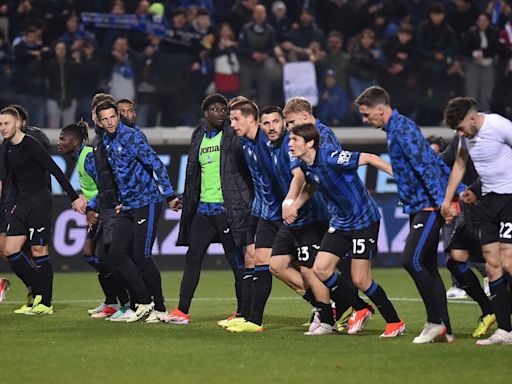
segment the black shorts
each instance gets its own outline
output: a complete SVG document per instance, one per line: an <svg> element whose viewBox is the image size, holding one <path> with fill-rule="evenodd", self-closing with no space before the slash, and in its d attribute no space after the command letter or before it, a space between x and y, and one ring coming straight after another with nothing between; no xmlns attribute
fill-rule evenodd
<svg viewBox="0 0 512 384"><path fill-rule="evenodd" d="M505 243L512 243L512 194L502 194L490 193L482 197L479 204L481 215L481 244L487 244L496 242Z"/></svg>
<svg viewBox="0 0 512 384"><path fill-rule="evenodd" d="M341 258L345 257L347 255L352 259L363 259L372 260L377 258L377 247L380 222L376 221L371 223L369 227L363 229L346 232L330 227L324 236L320 246L320 251L329 252Z"/></svg>
<svg viewBox="0 0 512 384"><path fill-rule="evenodd" d="M21 199L17 201L13 209L7 213L7 236L27 236L31 246L40 245L47 245L50 239L52 222L51 213L51 194L39 194L29 199Z"/></svg>
<svg viewBox="0 0 512 384"><path fill-rule="evenodd" d="M249 225L247 233L247 245L254 244L255 240L255 236L258 224L259 218L251 214L250 218Z"/></svg>
<svg viewBox="0 0 512 384"><path fill-rule="evenodd" d="M259 218L254 239L255 249L264 248L272 248L275 239L278 232L282 225L282 221L269 221Z"/></svg>
<svg viewBox="0 0 512 384"><path fill-rule="evenodd" d="M298 261L298 265L310 268L313 266L317 254L320 248L320 244L325 233L328 227L328 222L322 223L313 223L300 228L291 228L283 225L276 236L272 250L272 256L285 255L289 255Z"/></svg>
<svg viewBox="0 0 512 384"><path fill-rule="evenodd" d="M479 233L472 229L471 225L465 221L465 217L461 214L455 219L453 223L445 224L442 229L442 236L445 247L445 252L449 252L451 250L464 250L468 252L470 257L470 261L476 263L485 263L481 249Z"/></svg>

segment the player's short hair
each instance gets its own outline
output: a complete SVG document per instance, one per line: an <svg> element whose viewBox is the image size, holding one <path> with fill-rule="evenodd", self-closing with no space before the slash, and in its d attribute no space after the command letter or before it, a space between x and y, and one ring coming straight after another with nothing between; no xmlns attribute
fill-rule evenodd
<svg viewBox="0 0 512 384"><path fill-rule="evenodd" d="M224 96L220 94L216 93L207 96L203 101L201 105L201 108L204 113L212 104L219 103L228 106L228 99Z"/></svg>
<svg viewBox="0 0 512 384"><path fill-rule="evenodd" d="M361 93L356 99L354 103L359 106L363 106L363 105L368 107L373 108L379 105L383 105L390 106L390 97L387 91L383 88L379 86L371 86Z"/></svg>
<svg viewBox="0 0 512 384"><path fill-rule="evenodd" d="M91 103L91 107L94 109L96 106L105 101L109 101L115 104L116 100L112 95L105 93L98 93L94 95L94 96Z"/></svg>
<svg viewBox="0 0 512 384"><path fill-rule="evenodd" d="M237 100L230 100L229 107L230 111L239 110L244 117L251 115L254 117L255 121L258 121L259 115L259 109L256 103L242 96L238 96L240 97L234 98Z"/></svg>
<svg viewBox="0 0 512 384"><path fill-rule="evenodd" d="M283 111L280 107L276 106L264 106L260 111L259 115L260 117L265 114L278 113L281 118L284 119L285 117Z"/></svg>
<svg viewBox="0 0 512 384"><path fill-rule="evenodd" d="M25 121L23 122L28 122L28 113L24 107L18 104L12 104L7 107L10 107L16 109L18 112L20 120Z"/></svg>
<svg viewBox="0 0 512 384"><path fill-rule="evenodd" d="M89 127L87 123L82 119L76 123L71 124L64 127L61 131L62 135L63 134L71 135L80 141L80 143L84 143L88 142L88 133Z"/></svg>
<svg viewBox="0 0 512 384"><path fill-rule="evenodd" d="M116 114L118 114L119 113L118 108L116 104L110 101L104 101L96 106L95 111L97 117L99 120L100 116L99 113L104 110L113 109L114 109Z"/></svg>
<svg viewBox="0 0 512 384"><path fill-rule="evenodd" d="M135 102L132 100L127 98L123 98L116 101L116 105L119 106L119 104L130 104L135 111L136 106Z"/></svg>
<svg viewBox="0 0 512 384"><path fill-rule="evenodd" d="M312 115L313 111L313 109L311 103L304 97L294 97L288 101L285 106L282 112L286 115L290 113L293 113L306 112Z"/></svg>
<svg viewBox="0 0 512 384"><path fill-rule="evenodd" d="M315 150L318 150L320 141L320 136L318 130L314 124L310 123L305 123L307 124L302 124L292 127L290 131L295 135L302 137L306 142L314 141L313 146Z"/></svg>
<svg viewBox="0 0 512 384"><path fill-rule="evenodd" d="M450 100L447 105L444 111L444 116L443 120L446 125L452 129L457 130L461 122L470 110L478 110L478 102L474 98L468 97L457 97Z"/></svg>
<svg viewBox="0 0 512 384"><path fill-rule="evenodd" d="M431 145L434 144L438 145L440 152L443 152L447 145L446 142L443 137L438 135L433 134L426 137L427 142Z"/></svg>
<svg viewBox="0 0 512 384"><path fill-rule="evenodd" d="M9 106L0 110L0 115L10 115L14 117L15 119L20 120L21 120L20 114L16 108Z"/></svg>

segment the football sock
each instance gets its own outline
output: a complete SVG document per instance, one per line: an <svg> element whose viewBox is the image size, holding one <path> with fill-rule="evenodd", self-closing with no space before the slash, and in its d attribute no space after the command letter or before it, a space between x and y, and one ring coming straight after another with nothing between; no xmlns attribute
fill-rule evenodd
<svg viewBox="0 0 512 384"><path fill-rule="evenodd" d="M396 323L400 321L400 320L393 305L388 298L384 290L373 280L371 286L364 292L376 306L379 311L385 319L387 323Z"/></svg>
<svg viewBox="0 0 512 384"><path fill-rule="evenodd" d="M330 325L334 325L335 320L334 319L332 311L331 305L332 304L328 303L317 302L317 306L316 307L319 313L319 316L321 323L325 323Z"/></svg>
<svg viewBox="0 0 512 384"><path fill-rule="evenodd" d="M483 315L491 314L493 311L491 303L489 299L486 295L477 277L470 268L469 263L465 262L461 262L449 259L447 262L447 267L456 278L459 281L461 289L465 290L470 297L477 302L481 309Z"/></svg>
<svg viewBox="0 0 512 384"><path fill-rule="evenodd" d="M349 307L353 307L356 310L364 309L367 305L364 301L357 296L355 296L353 292L350 288L347 282L337 273L333 273L328 279L323 282L329 290L331 299L335 302L337 314L342 315Z"/></svg>
<svg viewBox="0 0 512 384"><path fill-rule="evenodd" d="M510 315L511 311L511 294L507 288L507 284L508 276L505 275L500 278L489 283L491 292L491 301L494 311L497 320L498 328L502 329L508 332L510 332L512 328L511 323L511 319Z"/></svg>
<svg viewBox="0 0 512 384"><path fill-rule="evenodd" d="M251 311L247 320L256 324L262 325L262 321L264 309L272 288L272 275L269 269L269 264L264 265L256 265L252 285L252 296Z"/></svg>
<svg viewBox="0 0 512 384"><path fill-rule="evenodd" d="M35 295L41 295L42 297L41 304L47 306L51 306L52 295L53 279L53 270L49 255L37 257L34 258L38 270L37 274L36 285L34 292Z"/></svg>
<svg viewBox="0 0 512 384"><path fill-rule="evenodd" d="M245 318L249 317L251 306L251 300L252 288L254 273L254 268L245 268L244 273L242 287L242 305L240 315Z"/></svg>
<svg viewBox="0 0 512 384"><path fill-rule="evenodd" d="M317 307L317 303L315 299L314 295L311 289L309 287L308 290L304 293L305 294L301 297L310 304L315 307Z"/></svg>
<svg viewBox="0 0 512 384"><path fill-rule="evenodd" d="M7 256L7 259L13 271L22 281L28 289L34 289L37 276L37 268L27 256L21 251L20 252Z"/></svg>

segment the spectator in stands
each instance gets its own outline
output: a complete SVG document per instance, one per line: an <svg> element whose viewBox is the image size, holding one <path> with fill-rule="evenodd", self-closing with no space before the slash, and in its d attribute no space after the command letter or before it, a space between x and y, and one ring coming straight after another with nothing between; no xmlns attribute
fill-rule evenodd
<svg viewBox="0 0 512 384"><path fill-rule="evenodd" d="M278 1L273 2L271 6L272 10L269 20L270 25L272 25L276 32L277 41L280 43L288 39L289 39L291 28L291 23L288 17L287 12L287 8L286 4L282 1L278 0Z"/></svg>
<svg viewBox="0 0 512 384"><path fill-rule="evenodd" d="M290 32L290 39L291 43L298 47L305 48L310 48L311 43L315 41L323 43L324 38L324 34L322 30L318 27L314 21L314 17L312 11L306 8L301 11L298 26Z"/></svg>
<svg viewBox="0 0 512 384"><path fill-rule="evenodd" d="M381 41L385 41L389 39L394 37L397 33L399 28L399 20L391 17L385 12L383 8L379 8L377 11L372 14L372 22L370 28L374 31L376 36L376 40Z"/></svg>
<svg viewBox="0 0 512 384"><path fill-rule="evenodd" d="M495 65L494 58L497 53L499 42L499 34L498 30L491 26L489 16L484 13L480 13L476 21L476 25L471 28L467 34L463 48L463 53L466 59L466 68L465 95L476 99L479 103L481 110L486 111L490 111L490 104L495 81L494 70L495 72Z"/></svg>
<svg viewBox="0 0 512 384"><path fill-rule="evenodd" d="M47 62L47 70L46 76L48 84L48 91L46 104L47 120L47 127L52 128L57 128L69 125L75 121L76 103L75 95L72 93L77 88L73 83L77 80L73 73L72 64L67 53L67 45L63 42L57 42L54 47L54 57Z"/></svg>
<svg viewBox="0 0 512 384"><path fill-rule="evenodd" d="M221 23L218 28L217 38L213 52L214 64L214 70L215 86L216 92L221 94L230 99L234 97L238 94L240 87L240 66L237 51L239 46L234 34L234 32L230 25L226 23Z"/></svg>
<svg viewBox="0 0 512 384"><path fill-rule="evenodd" d="M151 34L149 38L150 44L144 49L144 62L142 68L140 81L138 82L137 87L138 114L137 120L141 127L153 127L157 125L158 103L157 87L158 79L158 75L155 70L154 60L160 48L161 38Z"/></svg>
<svg viewBox="0 0 512 384"><path fill-rule="evenodd" d="M154 57L154 71L159 74L159 82L156 84L159 104L158 107L162 117L161 124L165 126L174 126L183 124L183 113L186 112L191 108L195 108L195 104L190 106L190 91L193 83L191 74L194 63L197 63L199 59L199 46L201 35L192 31L190 25L187 24L186 14L186 10L182 8L176 8L172 16L171 25L172 35L167 39L162 41L158 52Z"/></svg>
<svg viewBox="0 0 512 384"><path fill-rule="evenodd" d="M66 29L66 21L74 11L74 5L72 1L54 0L49 0L45 1L38 1L37 7L43 16L43 19L46 27L45 30L45 41L54 42L59 39L59 37L63 35Z"/></svg>
<svg viewBox="0 0 512 384"><path fill-rule="evenodd" d="M336 74L334 70L330 69L325 72L323 80L323 85L320 89L320 97L318 109L318 116L321 121L330 127L345 125L346 121L349 100L347 94L343 88L337 84Z"/></svg>
<svg viewBox="0 0 512 384"><path fill-rule="evenodd" d="M418 63L418 53L413 38L413 29L411 25L403 23L400 27L396 36L392 38L383 45L383 51L385 59L383 63L383 67L379 78L382 85L388 91L398 110L405 115L410 116L417 107L416 96L417 91L416 70Z"/></svg>
<svg viewBox="0 0 512 384"><path fill-rule="evenodd" d="M18 94L20 104L24 106L31 117L31 121L35 126L44 127L46 124L45 114L46 104L46 67L45 62L52 54L51 49L43 44L41 37L41 30L34 26L30 26L25 30L24 35L20 42L14 48L16 71L16 87Z"/></svg>
<svg viewBox="0 0 512 384"><path fill-rule="evenodd" d="M191 28L198 36L197 45L198 43L198 51L197 60L192 64L191 82L195 85L191 88L190 99L186 101L187 108L184 117L183 123L187 125L194 125L200 117L198 109L195 102L204 98L208 87L212 82L214 78L214 67L211 54L215 40L215 33L211 23L210 15L208 9L200 7L197 10L195 19L191 22Z"/></svg>
<svg viewBox="0 0 512 384"><path fill-rule="evenodd" d="M506 0L489 0L484 12L491 16L490 17L491 22L493 26L500 30L504 27L507 22L512 11L512 5Z"/></svg>
<svg viewBox="0 0 512 384"><path fill-rule="evenodd" d="M218 21L225 21L229 23L233 28L236 35L239 35L243 28L247 23L251 22L255 8L259 4L259 0L245 0L241 1L237 0L226 0L228 7L224 8L230 10ZM224 7L219 4L216 8L219 12Z"/></svg>
<svg viewBox="0 0 512 384"><path fill-rule="evenodd" d="M342 50L343 46L343 37L339 31L331 31L327 37L326 45L327 49L326 56L318 62L319 73L321 77L329 69L331 69L335 72L337 80L337 84L348 94L349 89L347 72L350 58L349 54Z"/></svg>
<svg viewBox="0 0 512 384"><path fill-rule="evenodd" d="M280 68L277 65L274 56L274 49L277 43L276 34L274 28L266 21L267 17L266 8L262 5L258 5L254 8L253 17L253 21L244 26L240 36L240 60L241 94L247 97L252 97L252 87L254 86L257 91L256 97L259 105L271 105L271 89L274 79L278 77Z"/></svg>
<svg viewBox="0 0 512 384"><path fill-rule="evenodd" d="M348 68L350 89L352 97L356 97L372 85L376 85L377 79L377 71L379 64L383 57L377 41L375 39L375 35L373 31L369 29L363 29L355 39L353 44Z"/></svg>
<svg viewBox="0 0 512 384"><path fill-rule="evenodd" d="M127 37L120 37L116 38L112 47L111 56L108 62L109 70L107 74L108 80L109 93L116 99L126 98L131 99L135 99L136 93L136 77L138 62L136 55L130 51Z"/></svg>
<svg viewBox="0 0 512 384"><path fill-rule="evenodd" d="M22 36L24 31L30 26L42 22L41 13L37 7L35 7L32 0L20 0L17 5L9 15L9 36L12 41L15 37Z"/></svg>
<svg viewBox="0 0 512 384"><path fill-rule="evenodd" d="M62 35L60 39L62 41L72 50L80 48L84 38L87 38L93 41L95 40L94 34L86 30L80 23L79 18L75 15L70 15L66 21L66 31Z"/></svg>
<svg viewBox="0 0 512 384"><path fill-rule="evenodd" d="M454 30L459 41L464 40L468 31L474 24L477 18L479 13L478 7L475 3L475 1L469 0L451 0L451 6L448 10L447 18L447 22Z"/></svg>
<svg viewBox="0 0 512 384"><path fill-rule="evenodd" d="M74 121L78 121L82 118L92 126L90 102L91 104L91 97L102 89L106 88L106 83L104 69L105 61L97 54L95 42L88 38L83 38L80 49L72 49L71 54L74 80L73 83L75 87L73 91L76 97L77 105L75 117Z"/></svg>
<svg viewBox="0 0 512 384"><path fill-rule="evenodd" d="M95 30L95 35L100 43L98 48L101 54L108 56L111 54L111 50L115 40L119 37L129 37L129 30L125 29L111 28L99 28ZM110 9L109 13L116 15L124 15L126 12L124 2L120 0L114 0Z"/></svg>
<svg viewBox="0 0 512 384"><path fill-rule="evenodd" d="M418 117L418 123L428 125L438 125L441 121L444 108L450 96L449 90L446 86L447 80L447 73L450 64L457 52L457 42L455 32L446 22L446 14L445 5L440 2L433 2L430 7L429 18L420 25L416 35L418 50L421 59L420 76L420 85L419 90L423 91L423 99L420 105L420 109Z"/></svg>
<svg viewBox="0 0 512 384"><path fill-rule="evenodd" d="M342 1L318 0L316 5L317 19L321 27L326 34L334 30L340 31L345 38L349 39L356 35L362 28L364 21L361 15L363 14L361 2L357 1Z"/></svg>

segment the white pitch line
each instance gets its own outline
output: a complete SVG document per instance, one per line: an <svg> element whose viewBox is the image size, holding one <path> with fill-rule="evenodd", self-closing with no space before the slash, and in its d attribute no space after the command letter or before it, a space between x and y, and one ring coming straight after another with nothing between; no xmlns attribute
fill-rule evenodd
<svg viewBox="0 0 512 384"><path fill-rule="evenodd" d="M102 299L85 299L83 300L54 300L53 303L58 304L66 304L97 303ZM213 301L211 302L218 301L220 302L225 301L235 301L235 298L229 298L225 297L217 298L200 297L192 299L195 301L202 301L206 302ZM303 300L297 296L289 296L287 297L270 297L270 301L298 301ZM420 298L415 298L397 297L395 298L388 298L392 301L415 302L423 302ZM458 299L456 300L447 300L451 304L476 304L476 302L469 300L464 300ZM13 301L5 300L4 303L7 304L25 304L27 301ZM175 302L179 301L179 298L166 298L166 302Z"/></svg>

